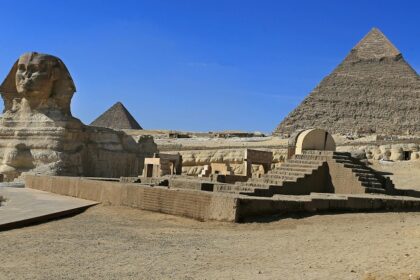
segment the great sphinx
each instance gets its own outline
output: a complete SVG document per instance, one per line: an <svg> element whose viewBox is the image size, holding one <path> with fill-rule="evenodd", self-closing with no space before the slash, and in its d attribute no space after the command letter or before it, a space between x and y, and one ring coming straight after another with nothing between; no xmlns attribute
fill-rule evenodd
<svg viewBox="0 0 420 280"><path fill-rule="evenodd" d="M0 120L0 173L4 175L5 179L10 181L26 173L74 176L95 176L106 177L137 176L142 168L143 158L156 152L156 146L151 138L134 139L122 132L104 128L86 126L78 119L72 116L70 106L72 98L76 90L73 80L65 64L58 58L52 55L30 52L22 55L15 63L0 88L0 92L4 102L4 110Z"/></svg>

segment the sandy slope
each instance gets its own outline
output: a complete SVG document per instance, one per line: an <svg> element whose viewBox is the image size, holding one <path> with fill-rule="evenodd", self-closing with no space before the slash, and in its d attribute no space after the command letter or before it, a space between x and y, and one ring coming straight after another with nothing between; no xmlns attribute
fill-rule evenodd
<svg viewBox="0 0 420 280"><path fill-rule="evenodd" d="M396 187L402 189L411 189L420 190L420 161L405 161L391 162L381 163L375 160L371 166L371 167L379 171L385 172L390 174L390 177L393 181Z"/></svg>
<svg viewBox="0 0 420 280"><path fill-rule="evenodd" d="M217 223L207 223L156 213L147 212L129 208L97 206L77 216L44 224L0 233L0 279L416 279L420 279L420 213L387 213L324 215L301 218L286 218L270 223L235 224Z"/></svg>

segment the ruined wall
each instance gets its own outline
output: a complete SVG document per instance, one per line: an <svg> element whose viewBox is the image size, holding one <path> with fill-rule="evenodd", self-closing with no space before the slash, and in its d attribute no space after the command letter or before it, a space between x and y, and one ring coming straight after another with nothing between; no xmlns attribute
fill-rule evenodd
<svg viewBox="0 0 420 280"><path fill-rule="evenodd" d="M349 152L358 157L361 158L365 157L370 160L390 160L394 161L405 160L420 160L420 145L417 143L398 143L396 144L374 144L352 145L345 145L337 147L337 151ZM409 158L404 158L407 154L404 152L408 152Z"/></svg>
<svg viewBox="0 0 420 280"><path fill-rule="evenodd" d="M121 206L127 206L147 210L188 217L203 221L210 220L226 221L235 222L236 218L237 198L208 192L185 190L172 190L167 188L157 187L153 187L137 184L101 181L70 177L38 176L27 175L25 179L25 183L26 187L74 197L96 201L100 202L106 205Z"/></svg>
<svg viewBox="0 0 420 280"><path fill-rule="evenodd" d="M243 148L234 148L230 149L219 149L197 150L193 150L171 151L174 152L179 152L182 157L182 173L186 175L192 175L196 176L201 173L205 165L209 165L212 163L225 163L230 166L235 175L241 175L245 172L243 163L245 154ZM287 153L287 148L280 148L276 149L263 149L265 150L273 152L273 168L285 160ZM258 171L258 166L254 166L255 172Z"/></svg>
<svg viewBox="0 0 420 280"><path fill-rule="evenodd" d="M89 139L86 145L84 159L82 163L83 171L83 176L100 177L140 176L144 166L144 158L152 156L158 150L154 142L152 137L146 136L141 136L136 139L127 135L123 132L105 128L91 127L86 127Z"/></svg>

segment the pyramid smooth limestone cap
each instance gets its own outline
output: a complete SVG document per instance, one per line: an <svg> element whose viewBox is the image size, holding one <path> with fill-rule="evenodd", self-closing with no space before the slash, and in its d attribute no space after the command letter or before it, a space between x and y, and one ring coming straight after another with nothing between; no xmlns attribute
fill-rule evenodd
<svg viewBox="0 0 420 280"><path fill-rule="evenodd" d="M401 53L383 33L377 28L372 28L364 38L352 49L352 53L353 53L360 59L379 59L388 57L391 58L401 55Z"/></svg>

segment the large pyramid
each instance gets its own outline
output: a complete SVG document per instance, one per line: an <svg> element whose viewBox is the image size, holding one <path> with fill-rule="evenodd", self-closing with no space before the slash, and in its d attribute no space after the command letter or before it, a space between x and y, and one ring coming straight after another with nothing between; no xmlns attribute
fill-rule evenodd
<svg viewBox="0 0 420 280"><path fill-rule="evenodd" d="M104 127L115 129L143 129L121 102L117 102L111 107L96 119L89 125L93 126Z"/></svg>
<svg viewBox="0 0 420 280"><path fill-rule="evenodd" d="M303 100L301 104L288 115L275 129L274 134L290 134L296 130L314 127L326 129L331 132L344 134L353 133L401 134L420 132L420 77L412 67L405 61L400 52L384 35L380 30L373 28L350 52L344 60L331 74L324 78L318 86Z"/></svg>

